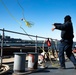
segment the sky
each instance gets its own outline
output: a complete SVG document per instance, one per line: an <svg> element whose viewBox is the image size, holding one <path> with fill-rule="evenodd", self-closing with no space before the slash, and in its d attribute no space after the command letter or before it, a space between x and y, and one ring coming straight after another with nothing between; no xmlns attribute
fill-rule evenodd
<svg viewBox="0 0 76 75"><path fill-rule="evenodd" d="M25 33L20 27L20 23L22 27L28 34L29 34L37 36L40 36L48 38L56 39L60 40L61 39L60 35L61 31L57 30L53 31L51 30L53 26L52 24L55 23L62 23L64 22L64 18L66 15L70 15L72 18L73 25L74 31L74 39L72 40L76 41L76 0L0 0L0 29L1 29L5 28L4 29L18 32ZM5 33L6 35L16 38L31 39L28 37L27 37L15 34L7 33ZM29 27L26 26L25 22L21 21L21 20L24 16L26 20L34 24L33 25L33 26L29 28ZM1 34L2 34L1 30L0 33ZM21 8L20 6L21 4ZM30 37L32 38L34 37Z"/></svg>

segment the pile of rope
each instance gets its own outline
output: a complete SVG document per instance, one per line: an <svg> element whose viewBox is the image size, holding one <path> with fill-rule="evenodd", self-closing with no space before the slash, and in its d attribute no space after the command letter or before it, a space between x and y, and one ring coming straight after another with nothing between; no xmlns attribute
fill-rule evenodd
<svg viewBox="0 0 76 75"><path fill-rule="evenodd" d="M42 51L41 55L43 56L43 59L40 60L39 58L40 62L43 63L50 61L50 64L54 67L59 67L59 64L58 53L56 52L53 54L52 50L48 50L48 52L47 52L43 49L40 47L39 47Z"/></svg>

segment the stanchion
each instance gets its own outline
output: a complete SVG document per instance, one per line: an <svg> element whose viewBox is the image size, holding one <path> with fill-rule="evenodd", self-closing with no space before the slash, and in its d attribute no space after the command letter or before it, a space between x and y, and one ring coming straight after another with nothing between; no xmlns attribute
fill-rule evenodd
<svg viewBox="0 0 76 75"><path fill-rule="evenodd" d="M14 65L13 69L14 73L17 72L25 72L25 63L26 53L20 52L16 53L14 53Z"/></svg>
<svg viewBox="0 0 76 75"><path fill-rule="evenodd" d="M28 60L28 70L34 70L38 68L38 53L31 52L27 55L29 55Z"/></svg>

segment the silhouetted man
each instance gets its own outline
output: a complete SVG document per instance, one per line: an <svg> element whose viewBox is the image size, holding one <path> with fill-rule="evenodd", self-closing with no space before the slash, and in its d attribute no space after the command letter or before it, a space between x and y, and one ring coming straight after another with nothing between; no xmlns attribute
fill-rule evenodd
<svg viewBox="0 0 76 75"><path fill-rule="evenodd" d="M56 30L55 29L61 30L61 38L63 39L60 40L59 51L59 58L61 68L60 66L60 68L64 69L65 67L65 62L64 51L65 51L67 56L73 63L75 67L76 70L76 60L72 52L73 39L74 37L73 32L73 28L71 18L69 15L65 16L64 21L64 23L63 24L59 23L55 23L53 24L54 28L53 26L52 31Z"/></svg>

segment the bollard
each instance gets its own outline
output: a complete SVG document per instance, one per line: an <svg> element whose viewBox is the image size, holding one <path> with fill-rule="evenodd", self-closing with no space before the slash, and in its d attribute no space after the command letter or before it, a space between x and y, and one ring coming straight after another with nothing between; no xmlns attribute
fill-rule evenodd
<svg viewBox="0 0 76 75"><path fill-rule="evenodd" d="M38 68L38 53L29 52L31 53L29 53L28 62L28 70L33 70Z"/></svg>
<svg viewBox="0 0 76 75"><path fill-rule="evenodd" d="M14 53L14 67L13 68L14 72L25 72L25 63L26 53L21 53L23 52L20 53L19 51L18 53Z"/></svg>

